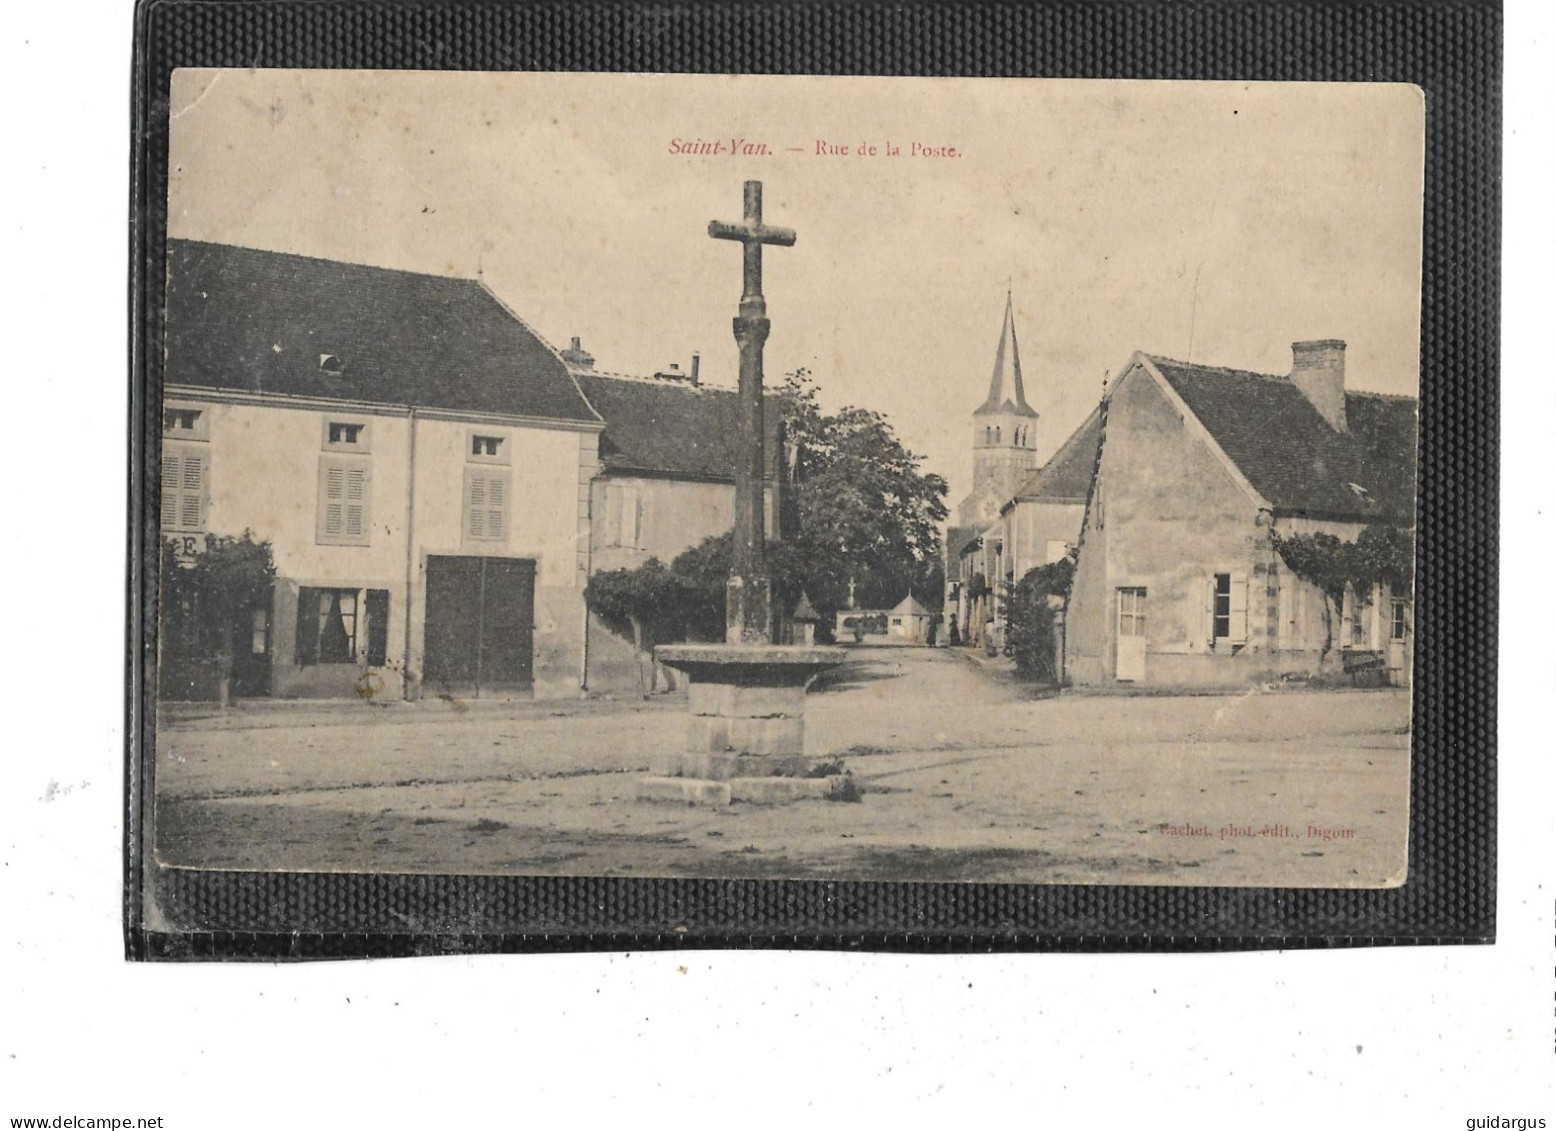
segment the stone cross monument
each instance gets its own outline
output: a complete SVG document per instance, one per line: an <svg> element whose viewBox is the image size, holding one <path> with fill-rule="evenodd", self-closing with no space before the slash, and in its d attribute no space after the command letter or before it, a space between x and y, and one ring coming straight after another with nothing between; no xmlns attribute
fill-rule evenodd
<svg viewBox="0 0 1556 1131"><path fill-rule="evenodd" d="M763 244L787 247L796 243L796 233L790 229L766 226L762 218L762 182L753 180L744 182L744 214L741 223L711 222L707 230L711 238L738 241L743 245L743 290L732 330L739 348L739 386L740 454L735 470L735 502L732 568L727 590L726 642L730 644L766 644L774 642L770 584L765 565L765 486L763 410L763 351L770 328L762 286Z"/></svg>
<svg viewBox="0 0 1556 1131"><path fill-rule="evenodd" d="M707 229L711 237L741 242L744 255L743 291L733 329L739 348L739 430L732 566L727 591L725 643L660 645L655 658L687 676L689 722L685 749L666 751L653 774L638 781L638 797L647 800L721 805L736 801L760 803L849 796L853 781L805 755L804 716L806 689L816 674L842 663L847 654L840 648L775 644L771 584L766 571L763 400L763 348L769 329L761 273L763 245L792 246L796 233L762 223L762 183L748 180L744 186L744 217L739 224L712 222Z"/></svg>

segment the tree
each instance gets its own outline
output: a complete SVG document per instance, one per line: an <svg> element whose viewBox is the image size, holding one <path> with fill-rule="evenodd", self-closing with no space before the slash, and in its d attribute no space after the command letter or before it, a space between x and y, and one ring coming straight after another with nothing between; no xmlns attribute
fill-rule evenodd
<svg viewBox="0 0 1556 1131"><path fill-rule="evenodd" d="M1334 645L1334 623L1341 615L1347 585L1358 595L1369 592L1376 585L1386 585L1397 592L1409 591L1413 585L1414 541L1411 531L1384 523L1365 526L1354 542L1345 542L1335 535L1322 532L1285 536L1272 532L1272 544L1289 569L1300 578L1314 585L1324 597L1325 641L1319 657L1320 669Z"/></svg>
<svg viewBox="0 0 1556 1131"><path fill-rule="evenodd" d="M1051 598L1066 599L1070 592L1076 561L1073 550L1071 555L1054 562L1031 569L1002 598L1006 626L1005 653L1015 659L1018 676L1043 682L1057 682L1059 674L1055 660L1056 648L1054 602Z"/></svg>
<svg viewBox="0 0 1556 1131"><path fill-rule="evenodd" d="M827 626L836 610L846 606L852 582L858 605L879 608L894 606L909 592L933 612L944 603L939 526L946 516L944 479L921 470L921 459L899 441L882 413L850 407L832 415L822 411L814 382L803 369L788 375L779 397L791 456L791 482L784 494L784 539L768 543L766 561L776 609L792 608L803 589ZM590 608L608 622L630 630L640 655L657 642L686 639L723 639L726 592L732 557L732 532L711 536L677 556L668 568L654 559L637 568L596 574L584 592Z"/></svg>
<svg viewBox="0 0 1556 1131"><path fill-rule="evenodd" d="M823 616L846 606L852 580L858 606L891 608L909 591L932 611L940 610L943 598L940 526L948 514L944 501L949 489L942 477L922 470L922 458L903 445L883 413L851 406L829 414L821 408L817 385L805 368L787 375L781 392L786 437L792 451L793 528L790 543L803 586Z"/></svg>
<svg viewBox="0 0 1556 1131"><path fill-rule="evenodd" d="M247 529L238 537L207 534L203 550L189 559L178 559L172 542L163 542L159 574L162 642L162 687L165 693L197 694L214 679L216 696L225 705L236 646L235 625L257 605L268 605L276 573L271 543L255 539Z"/></svg>
<svg viewBox="0 0 1556 1131"><path fill-rule="evenodd" d="M679 640L683 636L688 597L681 580L670 572L658 558L650 558L639 567L601 572L590 578L584 593L586 603L608 626L629 627L638 661L639 690L646 696L652 688L652 676L643 671L643 659L660 637Z"/></svg>

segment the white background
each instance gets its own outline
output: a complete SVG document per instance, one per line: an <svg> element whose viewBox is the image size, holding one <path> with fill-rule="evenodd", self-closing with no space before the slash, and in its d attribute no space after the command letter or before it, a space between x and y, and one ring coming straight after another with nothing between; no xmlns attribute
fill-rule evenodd
<svg viewBox="0 0 1556 1131"><path fill-rule="evenodd" d="M1051 1127L1457 1127L1490 1115L1556 1120L1556 846L1549 704L1556 687L1549 567L1556 364L1548 347L1556 171L1556 21L1540 0L1511 0L1508 9L1504 306L1499 937L1494 947L1239 955L932 957L749 953L494 957L293 966L126 965L120 946L121 696L130 11L121 0L8 8L2 33L7 147L3 200L5 367L3 685L6 717L0 775L0 1115L164 1115L167 1128L586 1125L597 1117L640 1122L881 1125L897 1119Z"/></svg>

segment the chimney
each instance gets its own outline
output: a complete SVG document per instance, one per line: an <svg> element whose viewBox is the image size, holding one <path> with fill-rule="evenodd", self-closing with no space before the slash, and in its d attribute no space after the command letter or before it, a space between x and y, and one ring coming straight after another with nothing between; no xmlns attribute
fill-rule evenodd
<svg viewBox="0 0 1556 1131"><path fill-rule="evenodd" d="M580 369L593 369L595 358L581 348L581 337L573 336L568 348L560 351L560 355L566 364L572 367Z"/></svg>
<svg viewBox="0 0 1556 1131"><path fill-rule="evenodd" d="M694 386L699 385L700 381L699 375L700 371L700 352L694 351L691 357L691 365L689 379L690 384Z"/></svg>
<svg viewBox="0 0 1556 1131"><path fill-rule="evenodd" d="M1293 365L1291 380L1336 432L1347 432L1345 385L1345 341L1332 339L1292 343Z"/></svg>

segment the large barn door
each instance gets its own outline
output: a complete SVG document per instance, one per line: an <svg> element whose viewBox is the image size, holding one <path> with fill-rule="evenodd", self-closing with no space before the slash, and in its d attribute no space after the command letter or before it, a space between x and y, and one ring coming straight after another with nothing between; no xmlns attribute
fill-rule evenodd
<svg viewBox="0 0 1556 1131"><path fill-rule="evenodd" d="M466 556L428 556L425 649L425 684L436 693L474 695L528 691L533 684L534 564L532 560Z"/></svg>
<svg viewBox="0 0 1556 1131"><path fill-rule="evenodd" d="M483 558L484 574L481 649L482 665L480 685L483 690L501 691L528 690L533 686L534 589L535 564L532 560Z"/></svg>
<svg viewBox="0 0 1556 1131"><path fill-rule="evenodd" d="M1120 681L1143 682L1145 677L1146 645L1146 588L1118 588L1117 593L1117 641L1115 678Z"/></svg>

